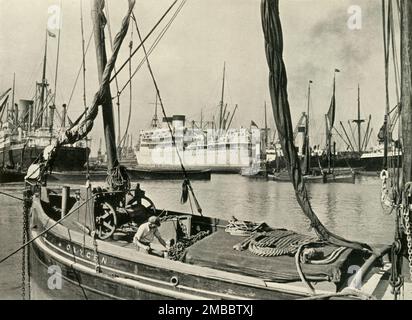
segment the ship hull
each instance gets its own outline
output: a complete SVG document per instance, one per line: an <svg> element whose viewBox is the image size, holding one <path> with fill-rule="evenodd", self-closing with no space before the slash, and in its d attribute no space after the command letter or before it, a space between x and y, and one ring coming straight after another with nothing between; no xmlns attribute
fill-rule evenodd
<svg viewBox="0 0 412 320"><path fill-rule="evenodd" d="M7 183L16 182L20 182L24 180L25 173L18 170L15 170L4 169L0 170L0 183Z"/></svg>
<svg viewBox="0 0 412 320"><path fill-rule="evenodd" d="M31 245L30 271L32 282L32 297L42 299L190 299L194 300L211 299L226 299L230 300L247 299L295 299L309 296L306 287L299 282L287 283L278 283L232 272L174 261L138 252L126 244L121 245L111 242L97 240L96 246L93 243L93 239L88 235L59 224L46 232L46 228L50 226L50 218L45 212L39 198L34 198L31 213L31 231L30 236L34 240ZM191 217L203 226L205 222L212 228L227 224L225 220L203 217Z"/></svg>
<svg viewBox="0 0 412 320"><path fill-rule="evenodd" d="M43 148L31 147L16 147L14 148L9 148L0 150L0 165L3 169L0 173L0 183L23 181L27 168L36 160L43 150ZM53 171L59 172L70 171L79 171L83 170L90 152L90 148L65 146L61 148L54 162Z"/></svg>
<svg viewBox="0 0 412 320"><path fill-rule="evenodd" d="M211 170L199 170L189 169L185 170L186 172L186 177L185 176L181 168L176 170L168 169L159 169L161 168L153 169L131 169L130 167L127 171L131 179L138 180L182 180L186 178L192 180L211 180Z"/></svg>
<svg viewBox="0 0 412 320"><path fill-rule="evenodd" d="M333 167L343 167L362 168L363 171L374 172L381 171L383 167L383 155L371 155L365 154L361 157L357 156L340 157L336 157L332 162ZM318 159L314 156L311 160L311 167L315 168L319 167ZM323 157L320 161L322 168L328 168L328 161ZM388 162L398 163L398 159L392 156L388 156ZM396 165L401 168L402 162L402 157L399 157L399 164Z"/></svg>
<svg viewBox="0 0 412 320"><path fill-rule="evenodd" d="M307 296L304 292L298 293L275 291L270 289L260 288L245 284L235 283L233 279L228 279L226 283L219 280L219 274L215 276L173 271L165 265L154 266L144 262L132 261L105 254L99 250L101 272L96 272L94 263L89 259L84 259L75 253L81 252L82 247L57 236L55 239L50 241L42 239L35 240L31 247L30 269L32 282L32 299L41 299L101 300L106 299L117 300L178 299L188 300L221 299L231 300L246 299L294 299ZM51 276L57 269L61 277L61 286L50 286ZM171 280L174 276L179 281L178 285L174 285ZM110 265L116 265L124 267L117 270ZM32 236L37 236L36 232Z"/></svg>

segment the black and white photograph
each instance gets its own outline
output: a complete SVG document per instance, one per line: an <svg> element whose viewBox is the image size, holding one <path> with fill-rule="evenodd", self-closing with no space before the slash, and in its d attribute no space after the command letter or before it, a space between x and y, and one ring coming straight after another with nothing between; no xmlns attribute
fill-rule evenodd
<svg viewBox="0 0 412 320"><path fill-rule="evenodd" d="M412 43L412 1L406 0L0 0L0 221L0 300L110 300L161 301L151 311L159 319L225 316L253 318L262 311L253 301L280 300L412 300Z"/></svg>

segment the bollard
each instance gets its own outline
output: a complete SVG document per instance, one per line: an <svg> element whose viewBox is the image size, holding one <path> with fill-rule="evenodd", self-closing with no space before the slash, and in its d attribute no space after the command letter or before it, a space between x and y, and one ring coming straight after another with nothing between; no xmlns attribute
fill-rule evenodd
<svg viewBox="0 0 412 320"><path fill-rule="evenodd" d="M68 186L63 186L62 190L62 194L61 213L61 218L62 218L67 214L67 210L68 202L70 195L70 187Z"/></svg>

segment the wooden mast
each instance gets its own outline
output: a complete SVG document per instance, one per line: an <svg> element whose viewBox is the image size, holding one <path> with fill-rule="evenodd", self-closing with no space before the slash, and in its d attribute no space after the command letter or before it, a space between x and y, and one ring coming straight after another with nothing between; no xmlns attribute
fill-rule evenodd
<svg viewBox="0 0 412 320"><path fill-rule="evenodd" d="M361 140L361 125L365 120L360 118L360 86L358 83L358 91L357 110L357 119L352 121L357 124L358 138L358 153L360 154L363 152Z"/></svg>
<svg viewBox="0 0 412 320"><path fill-rule="evenodd" d="M268 142L268 134L267 117L267 111L266 100L264 103L264 109L265 115L264 119L265 125L265 145L267 148Z"/></svg>
<svg viewBox="0 0 412 320"><path fill-rule="evenodd" d="M46 81L46 73L47 57L48 37L48 30L46 29L45 49L44 54L43 65L42 80L41 84L40 103L40 111L39 109L40 114L43 113L45 114L40 116L41 122L40 126L46 126L47 124L47 112L44 112L45 102L45 97Z"/></svg>
<svg viewBox="0 0 412 320"><path fill-rule="evenodd" d="M224 98L225 84L225 62L224 64L223 71L222 88L221 96L220 107L219 125L219 130L222 129L222 122L224 102Z"/></svg>
<svg viewBox="0 0 412 320"><path fill-rule="evenodd" d="M357 123L358 135L358 150L360 154L362 152L361 139L361 123L365 120L360 119L360 87L358 83L358 102L357 115L358 115L356 123Z"/></svg>
<svg viewBox="0 0 412 320"><path fill-rule="evenodd" d="M402 1L401 16L401 97L401 106L402 104L401 112L402 128L403 150L402 154L403 156L403 184L412 181L412 100L412 74L411 70L412 62L412 3L409 1Z"/></svg>
<svg viewBox="0 0 412 320"><path fill-rule="evenodd" d="M13 75L13 80L12 95L11 110L14 110L15 98L15 72Z"/></svg>
<svg viewBox="0 0 412 320"><path fill-rule="evenodd" d="M107 161L108 171L118 166L118 162L116 150L115 135L114 125L113 108L109 84L105 91L104 104L102 107L103 122L107 156ZM92 14L94 35L96 51L99 84L102 82L103 73L107 62L106 48L105 46L104 25L102 16L103 14L104 0L93 0Z"/></svg>
<svg viewBox="0 0 412 320"><path fill-rule="evenodd" d="M304 174L308 174L310 170L310 161L311 157L310 150L309 126L310 124L309 120L310 114L310 102L311 86L312 80L309 80L308 87L308 91L307 110L306 123L305 144L306 148L305 153L305 161Z"/></svg>

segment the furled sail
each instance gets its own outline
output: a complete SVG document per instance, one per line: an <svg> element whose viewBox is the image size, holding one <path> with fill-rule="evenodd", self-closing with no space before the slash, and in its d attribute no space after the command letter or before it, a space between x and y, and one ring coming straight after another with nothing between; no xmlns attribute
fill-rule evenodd
<svg viewBox="0 0 412 320"><path fill-rule="evenodd" d="M334 125L335 120L336 104L335 92L336 90L336 83L334 78L333 87L333 91L332 95L329 109L327 115L329 123L329 128L331 129ZM336 72L337 68L335 71Z"/></svg>
<svg viewBox="0 0 412 320"><path fill-rule="evenodd" d="M265 46L267 61L269 69L269 86L273 111L280 142L285 159L287 162L289 171L295 191L297 199L304 213L310 221L320 239L340 246L344 246L356 249L370 249L367 245L346 240L328 231L318 218L312 208L309 200L308 195L302 176L300 163L293 139L293 130L288 99L287 88L287 78L285 65L283 59L283 39L281 23L279 13L279 0L262 0L261 5L262 24L265 38Z"/></svg>
<svg viewBox="0 0 412 320"><path fill-rule="evenodd" d="M103 105L106 94L110 84L110 77L113 70L122 44L124 39L127 34L131 16L135 4L135 0L129 0L128 12L124 18L123 17L121 28L114 40L113 49L113 53L110 59L106 65L104 71L99 89L94 97L92 105L85 113L74 122L73 126L61 134L57 140L52 144L45 148L41 160L30 167L25 178L27 180L38 180L53 161L60 147L69 144L73 144L85 138L92 129L94 124L94 121L97 116L99 106ZM103 7L99 8L102 12Z"/></svg>

